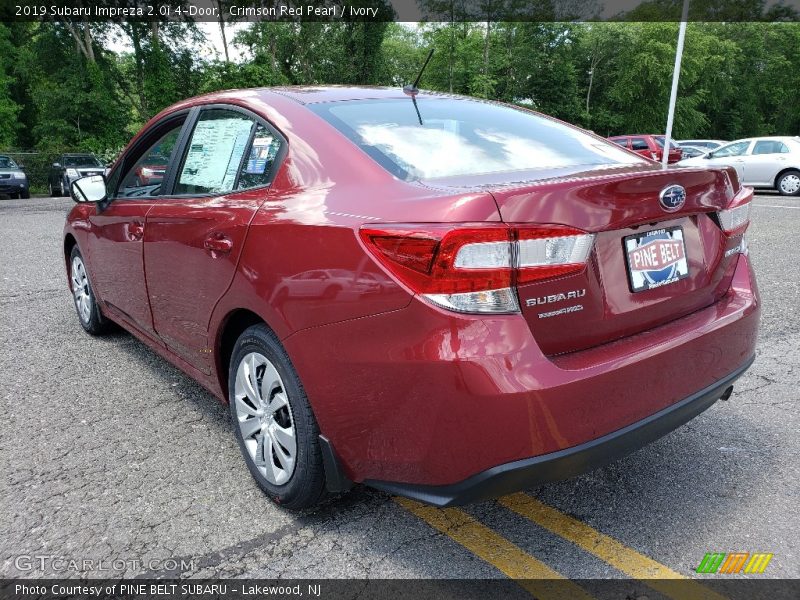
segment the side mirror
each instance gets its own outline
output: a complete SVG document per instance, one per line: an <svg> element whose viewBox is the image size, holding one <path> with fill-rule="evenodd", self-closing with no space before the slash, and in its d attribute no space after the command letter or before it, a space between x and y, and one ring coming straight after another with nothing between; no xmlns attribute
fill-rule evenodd
<svg viewBox="0 0 800 600"><path fill-rule="evenodd" d="M92 203L101 202L107 199L106 192L106 184L105 177L100 174L95 176L83 177L73 181L70 186L70 194L73 200L78 203Z"/></svg>
<svg viewBox="0 0 800 600"><path fill-rule="evenodd" d="M55 162L51 164L54 169L59 169L61 168L61 164L57 162Z"/></svg>
<svg viewBox="0 0 800 600"><path fill-rule="evenodd" d="M709 159L714 157L714 152L712 151L713 152L709 152L702 156L704 157L702 158Z"/></svg>

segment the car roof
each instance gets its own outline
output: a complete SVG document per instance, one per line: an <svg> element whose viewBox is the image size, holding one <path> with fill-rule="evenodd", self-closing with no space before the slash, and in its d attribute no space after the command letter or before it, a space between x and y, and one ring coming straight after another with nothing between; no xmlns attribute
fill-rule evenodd
<svg viewBox="0 0 800 600"><path fill-rule="evenodd" d="M94 153L85 152L87 153L64 153L63 156L72 157L84 157L89 156L94 157Z"/></svg>
<svg viewBox="0 0 800 600"><path fill-rule="evenodd" d="M731 141L726 143L726 145L731 144L744 142L773 141L779 141L784 142L788 141L794 143L800 142L800 137L794 136L763 136L759 137L755 137L743 138Z"/></svg>
<svg viewBox="0 0 800 600"><path fill-rule="evenodd" d="M300 104L376 99L397 99L410 98L401 87L330 85L320 86L304 85L302 86L282 86L234 89L220 91L194 97L186 101L191 104L217 98L227 98L238 95L250 97L257 96L260 100L266 101L275 94L291 99ZM420 90L416 98L431 97L440 97L464 99L481 101L478 99L446 93Z"/></svg>
<svg viewBox="0 0 800 600"><path fill-rule="evenodd" d="M760 141L792 141L797 142L799 137L793 136L763 136L761 137L746 138L749 140Z"/></svg>

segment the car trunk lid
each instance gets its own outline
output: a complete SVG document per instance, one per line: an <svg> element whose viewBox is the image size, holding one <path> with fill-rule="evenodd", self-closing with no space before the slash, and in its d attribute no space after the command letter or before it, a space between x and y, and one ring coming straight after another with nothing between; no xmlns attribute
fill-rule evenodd
<svg viewBox="0 0 800 600"><path fill-rule="evenodd" d="M716 212L728 206L739 186L735 174L726 170L629 168L605 172L580 173L531 183L489 187L504 221L513 224L558 224L595 234L594 246L585 269L576 274L519 285L517 289L522 311L537 342L547 355L580 350L643 331L681 317L712 304L724 295L730 284L735 257L729 250L735 242L723 233L716 218ZM685 190L685 204L667 211L659 196L671 186L682 186Z"/></svg>

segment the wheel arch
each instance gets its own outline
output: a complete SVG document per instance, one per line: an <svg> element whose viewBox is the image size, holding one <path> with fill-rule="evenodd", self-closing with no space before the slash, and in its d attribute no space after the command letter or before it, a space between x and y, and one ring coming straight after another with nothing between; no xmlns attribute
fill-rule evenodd
<svg viewBox="0 0 800 600"><path fill-rule="evenodd" d="M796 167L787 167L778 172L774 179L773 186L776 190L778 187L778 182L783 175L789 172L796 172L800 175L800 168Z"/></svg>
<svg viewBox="0 0 800 600"><path fill-rule="evenodd" d="M70 268L70 261L69 261L72 250L77 245L77 241L72 233L67 233L64 238L63 246L65 263L67 267L68 273Z"/></svg>
<svg viewBox="0 0 800 600"><path fill-rule="evenodd" d="M214 348L216 377L224 398L227 399L228 389L228 373L230 361L236 341L245 330L254 325L262 324L274 332L274 331L262 316L246 308L239 308L229 311L218 326Z"/></svg>

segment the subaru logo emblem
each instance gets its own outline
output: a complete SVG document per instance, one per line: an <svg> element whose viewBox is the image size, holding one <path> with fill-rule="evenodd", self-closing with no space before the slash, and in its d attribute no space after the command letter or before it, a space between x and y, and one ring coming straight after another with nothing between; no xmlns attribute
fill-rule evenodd
<svg viewBox="0 0 800 600"><path fill-rule="evenodd" d="M685 189L679 185L672 185L664 188L659 195L659 200L663 209L668 212L673 212L678 210L685 204L686 196Z"/></svg>

